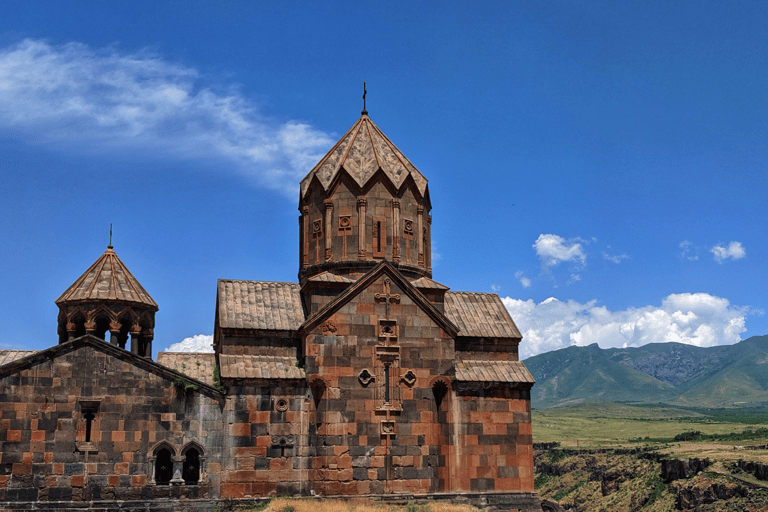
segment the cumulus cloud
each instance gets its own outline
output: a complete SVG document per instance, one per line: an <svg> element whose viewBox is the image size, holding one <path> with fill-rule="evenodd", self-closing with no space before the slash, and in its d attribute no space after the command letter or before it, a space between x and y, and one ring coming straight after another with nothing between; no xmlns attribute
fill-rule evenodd
<svg viewBox="0 0 768 512"><path fill-rule="evenodd" d="M726 299L703 293L669 294L659 306L648 306L612 312L603 306L599 306L595 300L583 303L571 300L564 302L553 297L539 303L529 300L512 299L508 297L502 300L524 336L520 346L521 358L574 345L585 346L597 342L601 348L637 347L654 342L678 342L704 347L735 343L740 341L740 334L746 330L745 323L749 308L733 306Z"/></svg>
<svg viewBox="0 0 768 512"><path fill-rule="evenodd" d="M164 350L167 352L205 352L210 353L214 352L212 344L213 342L213 335L198 334L184 339L180 342L174 343Z"/></svg>
<svg viewBox="0 0 768 512"><path fill-rule="evenodd" d="M525 276L523 271L517 271L515 274L515 278L519 280L519 281L523 287L524 288L529 288L532 284L530 279L529 278Z"/></svg>
<svg viewBox="0 0 768 512"><path fill-rule="evenodd" d="M83 152L141 151L145 154L166 158L213 161L225 168L241 173L258 185L294 194L299 181L321 157L334 141L330 136L300 121L277 121L261 116L254 104L233 88L217 91L194 69L169 62L146 52L130 54L108 49L93 49L81 43L52 45L43 41L27 39L18 44L0 50L0 128L21 135L30 143Z"/></svg>
<svg viewBox="0 0 768 512"><path fill-rule="evenodd" d="M746 253L744 248L740 242L733 241L728 244L727 247L721 244L716 245L709 250L714 254L715 260L720 263L727 259L737 260L745 257Z"/></svg>
<svg viewBox="0 0 768 512"><path fill-rule="evenodd" d="M579 264L584 265L586 261L586 254L581 243L582 239L565 239L557 235L551 234L541 234L533 245L537 255L541 261L542 269L545 273L552 267L557 265L562 262L569 261Z"/></svg>

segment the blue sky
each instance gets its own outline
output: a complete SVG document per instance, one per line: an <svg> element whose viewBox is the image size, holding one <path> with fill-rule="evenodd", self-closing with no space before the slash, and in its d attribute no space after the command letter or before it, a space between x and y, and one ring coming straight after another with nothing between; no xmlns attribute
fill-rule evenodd
<svg viewBox="0 0 768 512"><path fill-rule="evenodd" d="M708 347L768 333L765 313L768 284L766 225L768 92L768 5L764 2L331 2L30 2L4 4L0 18L0 278L0 348L43 349L56 343L56 299L107 247L112 222L114 250L159 304L154 348L212 334L217 278L296 281L298 266L297 183L359 116L363 81L368 83L367 108L372 119L428 178L433 206L434 278L455 290L498 292L523 332L522 356L571 345L632 346L674 340Z"/></svg>

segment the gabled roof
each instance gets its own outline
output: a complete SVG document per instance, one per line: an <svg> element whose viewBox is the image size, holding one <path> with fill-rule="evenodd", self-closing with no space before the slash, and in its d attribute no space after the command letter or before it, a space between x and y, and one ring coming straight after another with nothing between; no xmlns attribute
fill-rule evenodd
<svg viewBox="0 0 768 512"><path fill-rule="evenodd" d="M304 313L301 301L299 284L295 283L252 281L218 279L218 299L217 297L219 326L224 329L248 329L278 331L296 331L304 321Z"/></svg>
<svg viewBox="0 0 768 512"><path fill-rule="evenodd" d="M455 377L457 381L482 382L519 383L533 384L535 380L522 361L473 360L456 362L455 371L456 369Z"/></svg>
<svg viewBox="0 0 768 512"><path fill-rule="evenodd" d="M346 284L350 284L355 282L355 279L345 275L340 275L327 271L321 273L316 275L309 278L308 281L313 282L335 283Z"/></svg>
<svg viewBox="0 0 768 512"><path fill-rule="evenodd" d="M222 328L279 331L298 331L305 321L301 300L299 284L293 283L234 280L220 279L218 283L218 306L219 324ZM434 310L458 329L457 336L495 338L523 338L497 294L473 292L449 292L445 293L445 316ZM446 289L441 284L426 278L420 278L408 284L410 288ZM372 272L379 267L381 263L331 303L335 303L346 293L358 293L351 290L364 280L370 278ZM402 275L387 263L392 275L396 274L406 283ZM337 280L329 275L320 279ZM318 319L320 312L312 317ZM418 297L424 297L417 290Z"/></svg>
<svg viewBox="0 0 768 512"><path fill-rule="evenodd" d="M420 289L446 290L450 288L427 277L421 277L410 282L417 288Z"/></svg>
<svg viewBox="0 0 768 512"><path fill-rule="evenodd" d="M313 177L317 177L327 193L342 167L362 189L380 168L398 190L409 175L412 177L420 194L425 197L427 186L427 180L403 154L370 119L367 115L363 114L349 130L301 182L301 197L305 196Z"/></svg>
<svg viewBox="0 0 768 512"><path fill-rule="evenodd" d="M260 355L231 355L219 354L221 377L235 379L306 379L306 375L303 369L299 368L295 357Z"/></svg>
<svg viewBox="0 0 768 512"><path fill-rule="evenodd" d="M472 337L513 338L521 339L522 335L497 294L474 292L445 292L445 308L446 314L460 329L459 336Z"/></svg>
<svg viewBox="0 0 768 512"><path fill-rule="evenodd" d="M158 352L157 363L172 369L212 386L214 385L213 370L215 363L215 354L212 352L203 353L199 352Z"/></svg>
<svg viewBox="0 0 768 512"><path fill-rule="evenodd" d="M105 252L94 263L54 302L58 305L73 303L87 302L97 300L108 300L140 304L157 311L158 307L156 303L117 256L110 244Z"/></svg>
<svg viewBox="0 0 768 512"><path fill-rule="evenodd" d="M206 383L172 369L106 342L90 334L87 334L78 338L57 345L45 350L38 351L19 360L0 366L0 378L17 373L34 366L86 347L91 347L120 361L128 363L136 367L159 376L172 382L179 378L186 378L198 387L195 391L217 400L224 398L224 394ZM87 376L87 371L83 370Z"/></svg>
<svg viewBox="0 0 768 512"><path fill-rule="evenodd" d="M445 315L434 307L424 295L420 292L396 269L387 260L383 260L357 281L305 322L301 327L302 332L309 332L338 310L382 276L386 275L392 279L394 284L406 294L438 325L451 336L456 336L458 329Z"/></svg>
<svg viewBox="0 0 768 512"><path fill-rule="evenodd" d="M4 365L23 358L33 354L37 351L11 350L0 350L0 366Z"/></svg>

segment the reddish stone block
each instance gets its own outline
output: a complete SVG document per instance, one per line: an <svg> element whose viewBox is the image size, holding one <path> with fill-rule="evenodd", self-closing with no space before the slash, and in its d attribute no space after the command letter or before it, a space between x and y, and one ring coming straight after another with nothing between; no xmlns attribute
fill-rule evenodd
<svg viewBox="0 0 768 512"><path fill-rule="evenodd" d="M6 433L6 442L20 442L21 440L21 431L19 430L7 430Z"/></svg>
<svg viewBox="0 0 768 512"><path fill-rule="evenodd" d="M238 499L245 497L245 485L241 483L225 483L221 485L221 495L223 498Z"/></svg>
<svg viewBox="0 0 768 512"><path fill-rule="evenodd" d="M112 431L111 434L111 440L114 442L124 442L125 440L125 431Z"/></svg>
<svg viewBox="0 0 768 512"><path fill-rule="evenodd" d="M263 482L253 482L251 485L251 489L250 491L252 496L265 496L276 491L276 485L274 482L267 481Z"/></svg>
<svg viewBox="0 0 768 512"><path fill-rule="evenodd" d="M109 475L108 478L108 485L113 486L119 486L120 478L119 480L119 475Z"/></svg>
<svg viewBox="0 0 768 512"><path fill-rule="evenodd" d="M84 479L85 479L84 475L73 475L70 480L70 485L74 487L83 487L84 485Z"/></svg>
<svg viewBox="0 0 768 512"><path fill-rule="evenodd" d="M251 430L250 423L236 423L231 426L231 436L250 436Z"/></svg>
<svg viewBox="0 0 768 512"><path fill-rule="evenodd" d="M132 475L131 484L133 487L145 486L147 481L147 476L145 475Z"/></svg>
<svg viewBox="0 0 768 512"><path fill-rule="evenodd" d="M129 474L129 464L127 463L116 463L114 466L115 473L119 475L125 475Z"/></svg>
<svg viewBox="0 0 768 512"><path fill-rule="evenodd" d="M12 468L12 473L14 476L31 475L32 463L27 463L21 462L23 463L13 463Z"/></svg>
<svg viewBox="0 0 768 512"><path fill-rule="evenodd" d="M10 475L0 475L0 488L7 487L8 482L10 477L8 476Z"/></svg>

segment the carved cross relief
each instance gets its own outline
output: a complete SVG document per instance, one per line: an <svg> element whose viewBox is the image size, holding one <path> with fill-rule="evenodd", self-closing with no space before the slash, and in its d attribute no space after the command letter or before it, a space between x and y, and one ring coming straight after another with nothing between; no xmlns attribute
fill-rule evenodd
<svg viewBox="0 0 768 512"><path fill-rule="evenodd" d="M386 310L385 318L378 320L378 341L375 354L375 366L378 374L383 376L382 382L377 383L379 405L376 410L386 412L385 421L382 425L382 434L394 435L394 423L392 423L389 415L390 411L400 411L400 390L398 386L399 360L400 351L399 342L399 331L396 319L390 318L390 304L400 302L401 294L393 294L391 288L391 280L387 276L384 280L384 293L377 293L373 296L377 302L385 304ZM385 428L385 422L391 429Z"/></svg>
<svg viewBox="0 0 768 512"><path fill-rule="evenodd" d="M391 294L390 285L391 280L388 277L384 279L384 293L376 293L374 297L378 301L384 301L386 306L386 318L389 319L389 307L391 302L400 302L400 294Z"/></svg>

